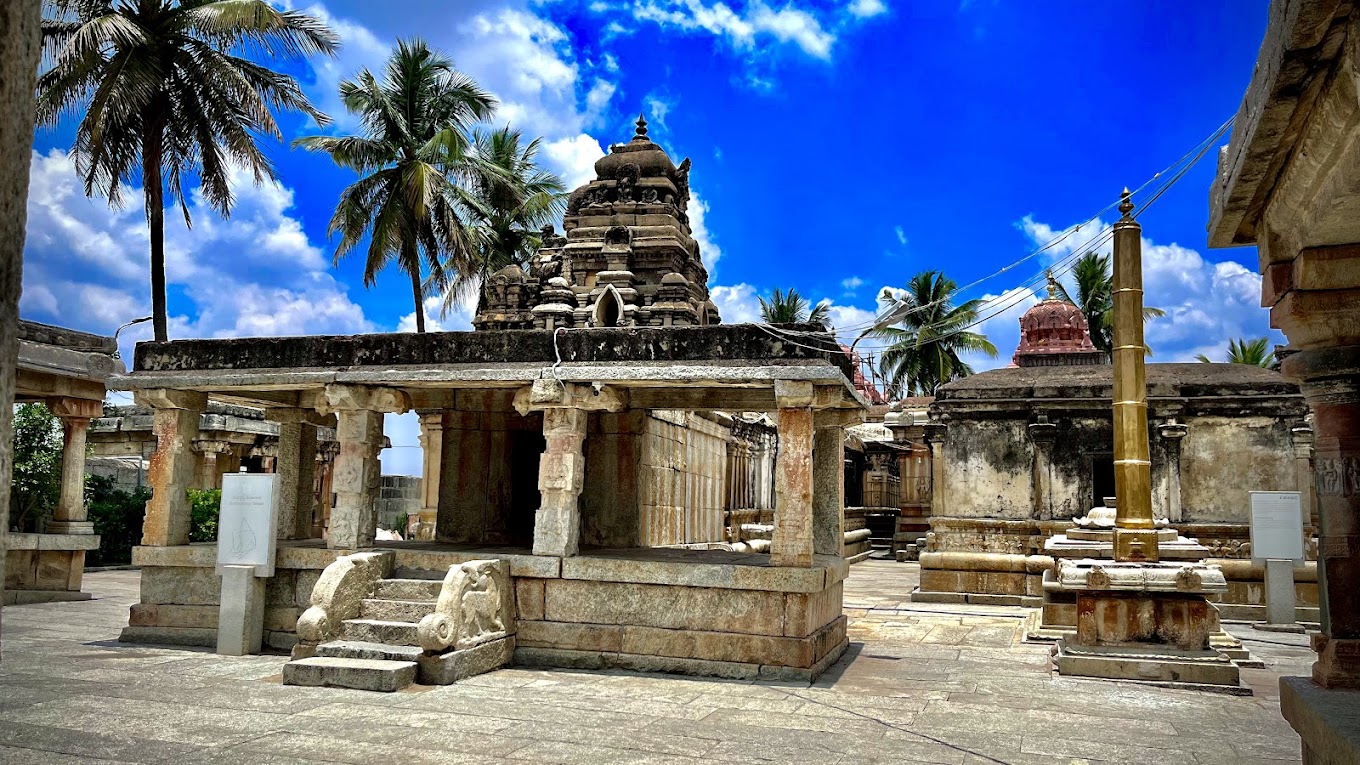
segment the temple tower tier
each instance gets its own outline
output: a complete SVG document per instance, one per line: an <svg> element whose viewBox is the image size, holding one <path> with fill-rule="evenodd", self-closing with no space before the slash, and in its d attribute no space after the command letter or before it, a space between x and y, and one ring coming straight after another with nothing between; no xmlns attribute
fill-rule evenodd
<svg viewBox="0 0 1360 765"><path fill-rule="evenodd" d="M708 275L688 222L690 159L675 165L665 151L648 137L647 123L640 115L632 141L611 146L609 153L595 163L596 178L571 193L564 221L565 237L549 226L543 229L540 249L528 263L508 265L487 278L473 324L478 330L645 326L704 326L720 322L718 310L708 297Z"/></svg>

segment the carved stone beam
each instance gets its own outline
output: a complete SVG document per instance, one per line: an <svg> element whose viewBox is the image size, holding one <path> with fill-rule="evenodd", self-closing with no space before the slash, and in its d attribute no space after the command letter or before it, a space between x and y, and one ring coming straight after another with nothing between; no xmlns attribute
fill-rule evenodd
<svg viewBox="0 0 1360 765"><path fill-rule="evenodd" d="M283 407L265 409L264 416L265 420L281 424L307 424L319 427L336 428L336 419L334 414L323 414L313 409L293 407Z"/></svg>
<svg viewBox="0 0 1360 765"><path fill-rule="evenodd" d="M599 384L563 383L553 378L538 379L531 385L517 391L513 404L516 410L523 416L530 412L567 408L594 411L619 412L627 407L626 392L610 386Z"/></svg>

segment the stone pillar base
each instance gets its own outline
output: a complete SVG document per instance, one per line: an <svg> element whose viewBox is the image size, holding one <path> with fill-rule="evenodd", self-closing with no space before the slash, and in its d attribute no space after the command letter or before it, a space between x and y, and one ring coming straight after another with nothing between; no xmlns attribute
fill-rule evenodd
<svg viewBox="0 0 1360 765"><path fill-rule="evenodd" d="M1327 689L1360 689L1360 639L1336 639L1320 633L1312 635L1312 648L1319 656L1312 669L1312 677L1317 684Z"/></svg>
<svg viewBox="0 0 1360 765"><path fill-rule="evenodd" d="M1348 690L1328 690L1304 677L1281 677L1280 682L1280 709L1282 715L1298 733L1301 739L1302 765L1347 765L1360 761L1360 716L1356 712L1360 707L1360 691Z"/></svg>
<svg viewBox="0 0 1360 765"><path fill-rule="evenodd" d="M1217 687L1212 690L1235 689L1243 695L1250 695L1252 690L1241 686L1239 668L1234 662L1215 650L1183 651L1164 645L1095 646L1078 645L1070 636L1059 640L1054 652L1056 666L1061 675L1121 680L1146 681Z"/></svg>
<svg viewBox="0 0 1360 765"><path fill-rule="evenodd" d="M93 523L88 521L58 521L52 520L47 522L45 529L45 533L50 534L73 535L90 535L94 534L94 530Z"/></svg>

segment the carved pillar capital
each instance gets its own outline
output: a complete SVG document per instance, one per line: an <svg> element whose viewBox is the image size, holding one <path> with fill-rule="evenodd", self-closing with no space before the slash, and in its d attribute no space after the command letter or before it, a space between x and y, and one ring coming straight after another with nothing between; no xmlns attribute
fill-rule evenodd
<svg viewBox="0 0 1360 765"><path fill-rule="evenodd" d="M206 439L194 439L192 442L192 449L196 452L207 455L209 454L214 455L225 453L231 450L232 446L230 442L224 440Z"/></svg>
<svg viewBox="0 0 1360 765"><path fill-rule="evenodd" d="M49 411L55 416L64 420L83 420L87 422L103 415L103 406L101 401L68 397L55 397L46 399L45 403Z"/></svg>
<svg viewBox="0 0 1360 765"><path fill-rule="evenodd" d="M177 410L187 410L201 413L207 409L207 397L205 393L194 391L167 389L144 389L134 391L134 400L138 405L160 410L168 409Z"/></svg>
<svg viewBox="0 0 1360 765"><path fill-rule="evenodd" d="M1157 426L1159 436L1168 441L1170 446L1178 447L1180 440L1184 438L1188 433L1188 426L1172 419Z"/></svg>
<svg viewBox="0 0 1360 765"><path fill-rule="evenodd" d="M546 411L554 409L576 409L584 411L602 411L615 412L622 411L627 405L626 391L602 384L564 383L554 378L543 378L518 390L514 398L513 405L522 416L534 411Z"/></svg>
<svg viewBox="0 0 1360 765"><path fill-rule="evenodd" d="M328 384L316 404L316 410L323 415L360 411L402 414L411 408L410 396L404 391L397 389L362 385Z"/></svg>

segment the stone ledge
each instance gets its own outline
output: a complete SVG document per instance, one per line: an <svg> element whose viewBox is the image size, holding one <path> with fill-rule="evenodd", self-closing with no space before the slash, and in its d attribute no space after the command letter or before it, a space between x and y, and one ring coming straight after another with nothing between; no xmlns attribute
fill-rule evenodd
<svg viewBox="0 0 1360 765"><path fill-rule="evenodd" d="M90 550L97 549L100 543L99 535L83 534L78 535L62 534L6 533L6 546L8 550L76 551Z"/></svg>
<svg viewBox="0 0 1360 765"><path fill-rule="evenodd" d="M129 626L123 628L118 638L120 642L159 645L188 646L216 648L217 640L217 629L161 627L139 627Z"/></svg>
<svg viewBox="0 0 1360 765"><path fill-rule="evenodd" d="M814 556L814 565L810 568L785 567L687 561L666 561L585 555L562 559L561 574L562 579L760 591L813 593L822 591L845 578L849 569L848 563L836 556Z"/></svg>
<svg viewBox="0 0 1360 765"><path fill-rule="evenodd" d="M846 617L841 616L807 637L797 638L683 629L671 629L631 625L603 625L540 621L520 622L519 645L523 647L642 655L683 659L802 668L811 667L823 658L830 646L838 645L845 640Z"/></svg>
<svg viewBox="0 0 1360 765"><path fill-rule="evenodd" d="M812 683L844 654L848 641L843 641L835 646L813 667L805 669L749 663L661 657L625 653L518 647L514 655L514 663L518 666L594 670L615 669L640 672L653 672L733 679Z"/></svg>
<svg viewBox="0 0 1360 765"><path fill-rule="evenodd" d="M3 596L3 606L13 606L57 602L92 600L92 594L80 591L60 590L35 590L5 589Z"/></svg>
<svg viewBox="0 0 1360 765"><path fill-rule="evenodd" d="M428 551L399 548L387 548L394 550L396 557L395 569L412 569L445 573L450 565L479 560L497 559L509 561L511 577L559 579L562 559L554 557L504 553L485 550L447 551Z"/></svg>
<svg viewBox="0 0 1360 765"><path fill-rule="evenodd" d="M1302 741L1305 765L1346 765L1360 761L1360 691L1323 689L1308 677L1280 677L1280 706L1282 715L1298 733Z"/></svg>

